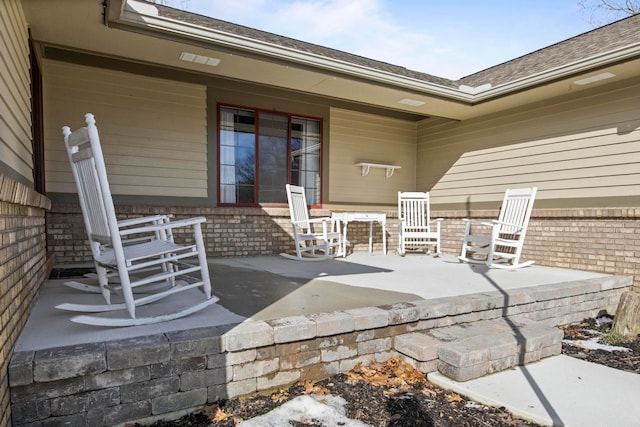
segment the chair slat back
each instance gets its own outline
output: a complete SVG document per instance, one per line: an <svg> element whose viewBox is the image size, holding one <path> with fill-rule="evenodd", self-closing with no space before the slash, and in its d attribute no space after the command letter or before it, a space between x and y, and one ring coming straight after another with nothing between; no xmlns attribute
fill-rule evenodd
<svg viewBox="0 0 640 427"><path fill-rule="evenodd" d="M289 184L286 184L286 188L291 220L294 224L305 229L305 230L309 229L309 221L308 208L306 200L305 189L302 187Z"/></svg>
<svg viewBox="0 0 640 427"><path fill-rule="evenodd" d="M74 178L78 191L79 199L88 235L94 254L97 249L95 243L117 245L121 244L117 226L117 220L107 177L106 170L98 133L93 115L89 113L85 115L87 126L72 132L68 126L63 127L64 139Z"/></svg>
<svg viewBox="0 0 640 427"><path fill-rule="evenodd" d="M534 187L533 188L511 189L506 190L499 216L498 221L516 225L514 226L501 226L500 233L509 234L522 234L526 233L536 194L538 188Z"/></svg>
<svg viewBox="0 0 640 427"><path fill-rule="evenodd" d="M404 218L405 223L405 227L409 228L413 227L418 228L430 228L430 211L429 192L398 192L398 213L400 218Z"/></svg>
<svg viewBox="0 0 640 427"><path fill-rule="evenodd" d="M98 179L95 164L95 160L91 152L91 148L89 147L72 155L72 166L76 172L78 192L81 201L81 205L85 206L84 212L87 220L89 233L92 239L101 243L110 243L110 234L108 226L107 216L103 200L103 196L98 183Z"/></svg>

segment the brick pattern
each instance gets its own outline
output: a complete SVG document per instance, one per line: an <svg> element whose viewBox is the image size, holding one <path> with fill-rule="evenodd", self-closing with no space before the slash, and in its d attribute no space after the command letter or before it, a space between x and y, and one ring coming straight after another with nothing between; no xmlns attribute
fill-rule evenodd
<svg viewBox="0 0 640 427"><path fill-rule="evenodd" d="M629 275L634 277L634 289L640 293L640 207L633 208L614 208L534 209L527 234L523 250L522 260L535 260L535 264L620 275ZM499 211L473 211L469 212L451 211L440 211L433 214L445 218L442 225L443 249L445 253L459 253L464 231L462 218L489 219L496 219Z"/></svg>
<svg viewBox="0 0 640 427"><path fill-rule="evenodd" d="M207 220L202 229L209 257L272 255L284 251L294 251L288 209L272 209L268 211L256 208L212 208L152 207L117 206L117 217L122 219L155 214L171 214L176 219L187 218L195 216L205 216ZM47 215L47 230L49 242L49 250L55 253L58 264L91 263L91 254L86 237L86 233L79 205L56 205ZM190 232L175 229L174 236L177 242L189 242Z"/></svg>
<svg viewBox="0 0 640 427"><path fill-rule="evenodd" d="M53 265L52 258L47 256L45 244L45 210L51 206L48 199L0 173L0 333L0 425L5 426L10 424L10 406L8 378L7 374L9 362L17 339L29 315L31 304L41 285L49 275ZM35 407L30 409L37 412L43 408Z"/></svg>
<svg viewBox="0 0 640 427"><path fill-rule="evenodd" d="M632 284L629 277L604 278L529 287L510 291L508 296L495 292L428 300L265 321L251 321L237 324L181 331L123 340L17 353L13 356L9 369L14 426L43 425L83 425L98 426L137 422L150 423L158 419L171 419L210 402L266 391L308 379L317 380L352 369L357 363L381 362L397 355L425 372L433 372L438 365L439 338L452 333L452 325L508 317L515 326L537 322L548 327L592 317L601 310L614 310L622 293ZM543 346L521 328L531 353ZM492 369L498 369L504 358L498 354L490 359ZM417 333L429 333L432 338L415 339Z"/></svg>
<svg viewBox="0 0 640 427"><path fill-rule="evenodd" d="M537 264L622 275L631 275L635 277L634 287L640 292L640 208L534 209L523 251L523 260L533 259ZM129 206L121 206L118 214L124 218L159 213L171 213L177 218L195 216L204 216L208 219L203 229L208 256L246 256L269 255L294 251L288 209L278 208L156 208ZM90 252L86 243L85 232L79 205L56 205L47 216L49 248L56 256L58 263L62 264L90 262ZM464 232L464 218L487 219L496 219L499 211L483 210L479 211L432 211L433 217L442 217L442 251L447 254L459 254ZM349 251L368 251L369 233L369 224L356 222L349 225ZM397 249L397 214L396 210L387 212L387 244L389 252ZM381 227L376 222L373 229L374 251L382 251ZM312 210L311 216L328 216L330 212L323 210ZM178 233L175 237L179 240L183 237Z"/></svg>

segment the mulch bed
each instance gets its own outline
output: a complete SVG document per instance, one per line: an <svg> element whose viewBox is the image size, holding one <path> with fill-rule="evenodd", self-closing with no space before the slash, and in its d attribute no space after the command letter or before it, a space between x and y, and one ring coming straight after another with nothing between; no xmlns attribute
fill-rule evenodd
<svg viewBox="0 0 640 427"><path fill-rule="evenodd" d="M432 384L420 373L398 359L391 359L384 363L365 366L359 365L352 370L315 383L307 382L269 394L229 400L205 407L202 411L188 415L176 421L161 421L154 423L151 427L231 427L242 421L267 413L289 400L304 394L329 394L346 399L347 416L375 427L430 426L436 427L497 426L539 426L532 423L515 418L503 408L493 408L471 402L457 394L440 388ZM630 352L595 350L563 342L563 354L614 368L640 373L640 335L627 343L616 342L615 345L630 348ZM583 340L607 334L611 324L599 322L594 319L586 319L581 322L562 327L565 333L565 340ZM322 422L311 419L304 422L290 421L289 425L296 427L322 427Z"/></svg>
<svg viewBox="0 0 640 427"><path fill-rule="evenodd" d="M624 342L618 342L614 340L614 345L620 347L625 347L630 349L630 351L619 351L591 350L580 345L580 340L588 340L595 337L605 337L609 334L611 327L611 323L607 322L599 322L595 319L591 318L578 323L573 324L562 327L566 340L579 341L573 345L569 345L563 342L563 354L591 362L601 364L613 368L640 374L640 334L630 341Z"/></svg>

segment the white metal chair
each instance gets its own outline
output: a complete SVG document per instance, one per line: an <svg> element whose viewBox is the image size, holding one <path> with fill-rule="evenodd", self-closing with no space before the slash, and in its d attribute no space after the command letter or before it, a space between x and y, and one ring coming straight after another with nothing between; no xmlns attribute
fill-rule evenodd
<svg viewBox="0 0 640 427"><path fill-rule="evenodd" d="M64 139L78 191L80 203L100 287L107 304L60 304L57 308L74 311L94 313L126 309L129 316L113 317L84 315L72 317L73 322L104 326L128 326L148 324L180 318L203 309L220 299L211 295L211 284L201 226L205 218L199 217L175 221L171 221L168 215L158 215L117 221L98 133L93 114L89 113L85 116L86 126L73 131L67 126L63 127ZM202 302L168 313L155 314L149 317L136 318L136 308L190 289L203 290ZM173 237L173 228L191 228L194 244L175 244ZM111 303L111 296L116 288L121 292L124 303Z"/></svg>
<svg viewBox="0 0 640 427"><path fill-rule="evenodd" d="M431 247L435 248L435 254L440 256L441 252L440 234L442 218L431 220L430 215L430 197L428 192L398 192L398 218L399 222L398 227L399 235L398 254L405 255L407 249L411 250L422 249L429 253Z"/></svg>
<svg viewBox="0 0 640 427"><path fill-rule="evenodd" d="M296 256L281 252L282 256L292 259L304 261L318 261L341 255L342 243L341 225L339 220L327 217L309 219L305 188L286 183L286 189L296 252Z"/></svg>
<svg viewBox="0 0 640 427"><path fill-rule="evenodd" d="M465 234L459 259L464 262L483 263L492 268L503 268L514 269L531 265L535 261L520 262L520 258L534 202L537 188L510 189L506 190L498 219L490 222L466 219Z"/></svg>

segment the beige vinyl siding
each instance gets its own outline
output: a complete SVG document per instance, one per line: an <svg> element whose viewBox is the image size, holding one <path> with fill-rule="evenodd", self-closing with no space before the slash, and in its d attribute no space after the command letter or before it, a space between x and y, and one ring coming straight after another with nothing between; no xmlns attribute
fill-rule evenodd
<svg viewBox="0 0 640 427"><path fill-rule="evenodd" d="M11 175L18 175L27 183L33 183L32 167L33 169L31 133L30 88L28 33L26 21L19 0L5 0L0 3L0 68L0 162L11 170Z"/></svg>
<svg viewBox="0 0 640 427"><path fill-rule="evenodd" d="M529 108L462 123L446 123L440 120L424 121L420 126L418 156L424 167L419 168L418 183L432 187L433 203L452 204L463 204L501 200L505 188L537 186L539 190L537 200L556 200L558 205L571 205L571 199L592 199L594 205L605 205L607 199L633 198L640 199L640 82L636 80L614 86L607 93L547 102Z"/></svg>
<svg viewBox="0 0 640 427"><path fill-rule="evenodd" d="M416 133L416 124L412 122L352 111L332 108L330 113L329 184L330 203L397 204L397 191L415 191ZM361 168L353 165L360 162L368 162L401 166L401 169L396 169L392 177L386 178L384 169L372 168L367 176L361 176Z"/></svg>
<svg viewBox="0 0 640 427"><path fill-rule="evenodd" d="M206 86L198 85L153 78L121 72L52 61L45 61L45 137L47 189L51 192L75 193L76 189L70 170L60 128L65 125L75 128L84 126L84 114L91 111L95 116L107 165L112 194L117 195L171 196L182 197L207 197L207 166Z"/></svg>

